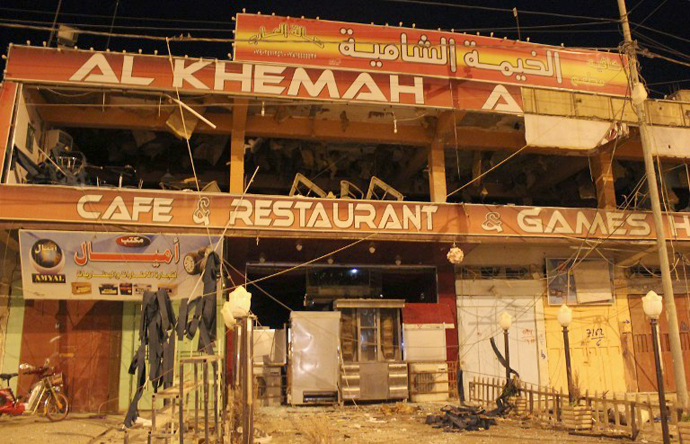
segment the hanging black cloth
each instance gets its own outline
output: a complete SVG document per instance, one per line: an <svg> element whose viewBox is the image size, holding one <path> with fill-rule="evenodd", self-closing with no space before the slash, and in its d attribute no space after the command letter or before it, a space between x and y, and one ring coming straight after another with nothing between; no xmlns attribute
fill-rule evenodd
<svg viewBox="0 0 690 444"><path fill-rule="evenodd" d="M198 351L208 354L215 354L213 345L216 339L217 319L216 313L217 305L217 298L216 293L218 280L220 276L220 259L217 253L212 251L207 255L204 266L204 270L201 278L203 283L203 294L190 302L187 298L182 301L178 326L177 330L178 338L182 339L184 335L191 340L199 331ZM192 312L191 319L187 319Z"/></svg>
<svg viewBox="0 0 690 444"><path fill-rule="evenodd" d="M126 427L131 427L138 416L138 403L143 393L146 380L146 348L148 347L149 378L155 392L161 385L165 388L172 386L175 350L175 317L167 290L159 290L155 292L148 291L144 293L142 307L139 334L140 344L129 367L129 374L137 374L137 390L129 406L124 423Z"/></svg>
<svg viewBox="0 0 690 444"><path fill-rule="evenodd" d="M508 368L508 369L510 373L515 375L519 378L520 377L518 373L514 369L510 368L509 367L507 362L503 355L501 354L496 345L495 342L494 337L490 338L490 343L493 350L499 361L504 368Z"/></svg>

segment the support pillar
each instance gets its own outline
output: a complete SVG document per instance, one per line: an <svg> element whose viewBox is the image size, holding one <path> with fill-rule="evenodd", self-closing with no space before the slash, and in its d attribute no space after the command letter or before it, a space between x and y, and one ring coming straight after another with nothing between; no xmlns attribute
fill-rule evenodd
<svg viewBox="0 0 690 444"><path fill-rule="evenodd" d="M245 134L247 118L248 99L236 98L234 102L233 112L232 116L233 124L231 139L230 162L230 182L229 191L233 194L242 194L244 191L244 168Z"/></svg>
<svg viewBox="0 0 690 444"><path fill-rule="evenodd" d="M613 156L611 149L605 149L597 152L590 159L590 167L595 183L598 207L601 209L616 209L616 199L612 163Z"/></svg>
<svg viewBox="0 0 690 444"><path fill-rule="evenodd" d="M432 202L447 202L447 189L445 159L445 144L449 136L453 133L458 116L452 111L446 111L439 115L436 124L432 141L429 147L428 156L430 198Z"/></svg>
<svg viewBox="0 0 690 444"><path fill-rule="evenodd" d="M446 202L447 190L445 164L444 145L443 141L436 138L432 143L429 149L429 158L428 156L429 172L430 196L432 202Z"/></svg>

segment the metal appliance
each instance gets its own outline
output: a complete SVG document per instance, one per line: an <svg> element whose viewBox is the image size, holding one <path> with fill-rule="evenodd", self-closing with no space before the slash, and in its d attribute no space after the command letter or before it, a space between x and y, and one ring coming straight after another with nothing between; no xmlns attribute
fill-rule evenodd
<svg viewBox="0 0 690 444"><path fill-rule="evenodd" d="M257 403L262 406L278 406L282 404L284 391L283 376L283 370L286 363L286 330L257 327L253 331L253 370L257 392Z"/></svg>
<svg viewBox="0 0 690 444"><path fill-rule="evenodd" d="M445 362L419 362L415 363L409 363L410 393L410 400L413 402L444 402L449 400L449 383L448 364Z"/></svg>
<svg viewBox="0 0 690 444"><path fill-rule="evenodd" d="M341 312L300 312L292 311L290 318L290 337L288 375L289 383L288 403L295 405L338 402L339 351L340 341L340 326Z"/></svg>
<svg viewBox="0 0 690 444"><path fill-rule="evenodd" d="M339 299L334 302L334 308L342 313L341 332L341 352L343 360L340 389L344 400L375 400L406 399L408 395L408 372L407 363L402 360L401 310L404 306L404 300L359 299Z"/></svg>

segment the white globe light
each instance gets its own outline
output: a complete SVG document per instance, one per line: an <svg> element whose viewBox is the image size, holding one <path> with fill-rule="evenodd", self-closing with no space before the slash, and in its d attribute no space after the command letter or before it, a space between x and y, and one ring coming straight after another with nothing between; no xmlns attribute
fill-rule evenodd
<svg viewBox="0 0 690 444"><path fill-rule="evenodd" d="M658 319L662 311L663 306L662 297L653 291L649 291L646 296L642 298L643 305L643 309L646 315L652 319Z"/></svg>
<svg viewBox="0 0 690 444"><path fill-rule="evenodd" d="M504 311L499 317L499 324L504 331L508 331L510 328L512 324L512 319L511 315L507 312Z"/></svg>
<svg viewBox="0 0 690 444"><path fill-rule="evenodd" d="M572 309L565 304L562 304L557 315L558 321L562 327L567 328L572 321Z"/></svg>
<svg viewBox="0 0 690 444"><path fill-rule="evenodd" d="M447 258L450 263L454 265L457 265L461 263L464 259L464 252L459 248L455 246L454 246L448 251L447 256Z"/></svg>

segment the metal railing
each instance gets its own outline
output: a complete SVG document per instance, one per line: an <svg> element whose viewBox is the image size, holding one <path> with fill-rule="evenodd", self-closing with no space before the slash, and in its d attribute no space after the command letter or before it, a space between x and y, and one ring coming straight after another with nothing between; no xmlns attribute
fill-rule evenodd
<svg viewBox="0 0 690 444"><path fill-rule="evenodd" d="M585 406L591 408L592 422L591 434L626 436L634 439L641 432L654 434L661 433L661 422L657 419L661 417L658 399L654 394L636 393L617 394L608 392L591 394L587 391L580 395L576 401L569 403L568 394L560 390L519 382L520 391L517 397L524 399L523 403L525 410L524 414L539 422L555 426L563 426L563 409L572 406ZM501 394L505 385L505 379L497 378L473 378L468 385L468 400L479 404L488 410L496 407L496 400ZM672 396L667 402L669 428L672 434L679 434L678 425L684 422L690 424L683 420L689 417L690 409L680 408Z"/></svg>

